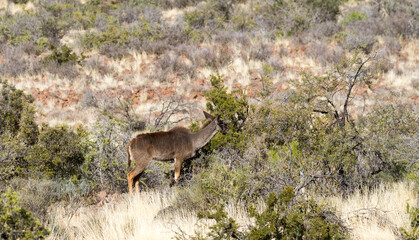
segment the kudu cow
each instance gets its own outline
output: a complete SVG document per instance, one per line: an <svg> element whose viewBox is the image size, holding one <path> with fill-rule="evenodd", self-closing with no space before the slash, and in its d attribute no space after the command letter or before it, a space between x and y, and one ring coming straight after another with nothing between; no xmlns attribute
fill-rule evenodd
<svg viewBox="0 0 419 240"><path fill-rule="evenodd" d="M137 194L139 191L139 184L138 179L150 162L151 160L164 161L174 160L173 164L175 173L174 179L177 184L180 174L181 166L184 160L193 157L198 150L207 144L218 131L225 133L226 125L219 117L215 117L204 111L205 117L211 121L197 132L193 133L189 129L182 127L175 127L166 132L157 132L138 135L127 144L128 166L131 164L131 160L135 161L135 166L127 175L129 191L131 195L133 191L132 186L135 180L135 187Z"/></svg>

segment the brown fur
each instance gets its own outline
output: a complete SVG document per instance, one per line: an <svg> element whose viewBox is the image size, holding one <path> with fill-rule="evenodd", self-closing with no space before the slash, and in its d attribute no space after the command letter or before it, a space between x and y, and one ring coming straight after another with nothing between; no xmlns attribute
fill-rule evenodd
<svg viewBox="0 0 419 240"><path fill-rule="evenodd" d="M150 162L151 160L164 161L174 160L175 179L176 183L180 174L180 169L184 160L193 157L196 151L201 148L221 129L220 124L222 121L205 112L204 113L206 118L211 120L205 126L195 133L193 133L188 129L181 127L176 127L166 132L158 132L142 134L138 135L128 143L127 147L128 161L128 167L131 163L131 157L135 162L135 166L127 175L130 195L132 193L132 184L135 182L136 193L139 191L138 178L143 172Z"/></svg>

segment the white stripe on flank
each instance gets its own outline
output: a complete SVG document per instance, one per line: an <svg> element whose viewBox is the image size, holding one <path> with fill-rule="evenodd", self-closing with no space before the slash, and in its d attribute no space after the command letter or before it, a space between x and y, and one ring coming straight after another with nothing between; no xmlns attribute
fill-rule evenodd
<svg viewBox="0 0 419 240"><path fill-rule="evenodd" d="M130 144L128 151L129 149L130 159L132 162L134 160L133 157L131 149L131 145Z"/></svg>

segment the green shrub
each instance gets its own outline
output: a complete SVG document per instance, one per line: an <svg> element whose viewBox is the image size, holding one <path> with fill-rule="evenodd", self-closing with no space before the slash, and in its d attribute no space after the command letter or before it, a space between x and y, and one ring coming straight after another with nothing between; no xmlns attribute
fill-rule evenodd
<svg viewBox="0 0 419 240"><path fill-rule="evenodd" d="M418 130L419 122L417 111L411 105L397 104L376 105L368 114L359 118L359 128L362 129L361 134L365 148L375 153L375 157L386 163L386 167L383 171L382 176L394 180L399 180L408 174L412 174L416 175L419 164L415 161L417 153L415 146L419 144Z"/></svg>
<svg viewBox="0 0 419 240"><path fill-rule="evenodd" d="M35 112L32 105L34 100L32 96L24 94L24 92L8 84L6 81L0 80L1 87L0 92L0 164L0 180L2 181L7 180L21 172L25 172L26 163L23 159L27 151L29 146L33 145L37 141L38 131L35 121Z"/></svg>
<svg viewBox="0 0 419 240"><path fill-rule="evenodd" d="M71 49L66 45L65 44L59 49L54 45L51 44L50 47L52 51L52 53L44 59L46 62L51 61L58 63L60 65L67 63L80 64L85 58L85 57L82 52L81 56L79 56Z"/></svg>
<svg viewBox="0 0 419 240"><path fill-rule="evenodd" d="M13 3L18 4L25 4L30 1L28 0L12 0Z"/></svg>
<svg viewBox="0 0 419 240"><path fill-rule="evenodd" d="M84 156L87 151L87 134L82 127L77 128L77 132L73 132L70 127L64 126L50 127L44 124L39 130L35 120L35 111L32 105L33 101L33 97L25 94L20 90L15 89L13 86L8 85L5 81L1 81L2 85L0 99L0 148L3 150L0 152L1 172L0 178L6 181L17 174L21 174L26 177L40 175L46 177L66 177L81 176L79 168L84 161Z"/></svg>
<svg viewBox="0 0 419 240"><path fill-rule="evenodd" d="M323 21L326 20L335 20L337 16L340 12L340 8L339 10L340 5L347 1L348 0L304 0L304 1L308 6L309 7L320 10L321 16Z"/></svg>
<svg viewBox="0 0 419 240"><path fill-rule="evenodd" d="M354 121L344 102L337 102L332 96L339 94L351 98L351 90L363 82L367 82L370 74L359 61L347 60L346 67L341 66L340 73L355 71L360 67L359 71L365 75L351 80L354 86L348 86L345 77L338 75L324 77L305 75L301 80L294 82L296 91L291 91L280 98L274 96L268 88L262 95L262 102L249 113L247 99L239 93L228 93L226 88L222 85L223 80L222 76L211 76L211 82L213 87L207 94L208 103L207 108L215 115L219 115L228 123L229 129L226 135L218 134L212 139L209 146L211 151L215 149L219 150L218 154L206 159L207 164L200 165L202 172L195 175L192 181L190 191L183 196L191 207L201 209L213 204L223 204L233 201L241 201L248 203L260 197L265 197L271 192L286 185L296 189L311 188L329 193L338 192L350 192L364 183L374 184L373 176L386 169L386 164L377 159L373 149L367 148L360 134L360 124ZM226 164L230 165L231 172L224 170ZM270 83L266 82L267 89Z"/></svg>
<svg viewBox="0 0 419 240"><path fill-rule="evenodd" d="M51 17L42 21L42 25L40 29L44 38L48 39L49 42L58 43L63 36L64 36L66 28L68 28L68 26L62 26L68 23L62 20L64 19L60 19L57 17Z"/></svg>
<svg viewBox="0 0 419 240"><path fill-rule="evenodd" d="M157 24L159 23L151 22L146 19L140 19L139 21L126 27L120 27L112 25L108 27L105 31L97 33L88 33L82 37L82 43L86 48L90 48L105 49L114 46L119 48L142 47L142 44L155 41L163 39L161 25ZM103 52L106 54L111 54L108 52Z"/></svg>
<svg viewBox="0 0 419 240"><path fill-rule="evenodd" d="M199 219L205 218L215 220L215 224L209 227L210 231L204 236L198 233L194 236L189 236L185 239L247 239L251 240L278 239L348 239L347 231L333 212L329 210L324 206L319 206L312 200L308 200L300 199L295 195L292 187L285 187L280 194L271 193L265 202L267 207L260 213L255 207L248 207L248 214L256 220L249 229L240 230L234 219L230 218L224 210L224 205L213 205L213 211L198 212Z"/></svg>
<svg viewBox="0 0 419 240"><path fill-rule="evenodd" d="M17 136L19 140L20 141L27 146L31 146L35 144L37 141L39 133L37 124L36 124L35 120L35 116L36 112L33 106L31 105L26 105L21 114L21 117L19 123L19 128L20 128Z"/></svg>
<svg viewBox="0 0 419 240"><path fill-rule="evenodd" d="M367 17L365 13L353 12L349 14L348 14L344 20L342 21L342 25L344 25L344 26L350 23L367 19Z"/></svg>
<svg viewBox="0 0 419 240"><path fill-rule="evenodd" d="M49 231L43 226L33 217L31 213L19 206L19 200L16 193L14 193L9 189L6 193L2 194L0 205L0 235L2 239L44 239L49 235Z"/></svg>
<svg viewBox="0 0 419 240"><path fill-rule="evenodd" d="M345 0L336 1L332 0L323 1L317 0L277 0L273 1L264 1L256 4L253 11L260 25L263 26L264 30L274 34L269 37L282 37L293 36L306 31L310 29L314 26L319 23L330 21L334 21L339 13L339 7Z"/></svg>
<svg viewBox="0 0 419 240"><path fill-rule="evenodd" d="M26 94L21 90L16 89L14 86L10 85L4 80L0 80L1 87L0 92L0 135L6 132L10 132L12 134L17 134L21 128L20 124L29 124L28 121L34 122L34 117L31 110L29 106L34 102L34 98L31 96ZM22 115L25 115L26 120L22 120Z"/></svg>
<svg viewBox="0 0 419 240"><path fill-rule="evenodd" d="M224 23L229 20L232 3L227 0L220 1L209 1L204 4L199 5L194 11L185 12L184 19L188 25L192 28L208 28L213 29L222 28Z"/></svg>
<svg viewBox="0 0 419 240"><path fill-rule="evenodd" d="M355 117L350 106L352 97L357 88L370 84L369 79L375 74L374 65L366 60L357 58L345 60L338 67L338 71L325 77L307 74L301 79L293 82L295 89L276 97L269 89L263 93L261 102L249 112L246 99L228 92L222 84L222 76L212 76L211 80L213 87L207 95L209 110L215 115L219 114L228 122L230 129L226 135L219 134L215 136L210 144L211 150L220 150L217 154L205 158L205 163L194 161L198 169L191 182L189 190L181 196L193 208L202 209L214 204L224 204L233 201L251 202L259 197L266 197L270 193L285 186L291 186L298 191L305 189L331 194L339 192L348 194L361 186L371 187L383 181L395 181L409 174L414 175L418 167L415 161L415 147L418 143L417 132L418 120L416 112L410 107L395 106L377 109L366 115ZM225 165L230 165L230 171L225 170ZM348 81L347 76L353 76Z"/></svg>
<svg viewBox="0 0 419 240"><path fill-rule="evenodd" d="M76 176L81 176L80 167L84 162L84 156L87 151L86 147L84 144L87 135L83 128L79 127L76 132L72 132L71 128L63 125L54 127L50 127L46 125L42 125L40 131L37 144L32 147L25 158L30 167L30 173L34 173L38 172L47 177L59 177L64 178Z"/></svg>
<svg viewBox="0 0 419 240"><path fill-rule="evenodd" d="M227 88L223 84L224 80L222 75L211 75L210 79L212 88L206 95L207 103L207 109L215 116L219 116L228 124L228 130L226 134L217 134L211 141L207 149L211 151L222 146L230 145L236 148L242 148L245 142L244 140L245 136L241 133L249 113L249 106L246 95L244 93L241 89L231 93L227 92Z"/></svg>
<svg viewBox="0 0 419 240"><path fill-rule="evenodd" d="M215 212L207 211L198 213L198 219L211 219L216 221L216 223L209 227L210 232L208 234L206 239L218 240L241 239L242 235L239 231L238 226L234 219L228 216L224 209L224 205L216 205L215 208Z"/></svg>
<svg viewBox="0 0 419 240"><path fill-rule="evenodd" d="M33 14L26 12L19 13L0 17L0 40L4 43L14 46L24 45L34 43L38 43L43 34L40 30L42 23L38 17Z"/></svg>
<svg viewBox="0 0 419 240"><path fill-rule="evenodd" d="M400 229L403 239L410 240L418 239L419 237L419 208L415 207L411 207L408 203L406 211L409 215L410 220L410 224L411 230L409 231L403 228Z"/></svg>
<svg viewBox="0 0 419 240"><path fill-rule="evenodd" d="M249 135L256 137L263 136L268 148L275 146L289 144L294 141L298 141L300 143L300 147L306 147L309 143L309 138L315 134L317 124L319 124L322 119L312 116L310 109L302 105L294 103L285 103L278 99L272 98L274 99L268 99L255 109L254 113L249 118L248 126L252 126L247 129ZM311 127L315 127L312 130Z"/></svg>
<svg viewBox="0 0 419 240"><path fill-rule="evenodd" d="M407 171L406 164L414 164L408 160L413 158L414 151L408 150L417 144L416 136L412 131L417 131L417 120L413 111L409 110L398 113L379 113L369 120L359 117L355 119L349 107L353 93L361 84L370 85L369 79L374 75L374 64L369 64L367 60L353 59L346 59L338 68L339 74L330 74L324 77L320 76L306 75L301 79L293 82L296 90L291 91L280 99L268 95L249 117L245 129L248 144L244 153L247 157L246 161L258 168L260 172L270 175L270 169L276 169L276 179L286 179L289 185L298 189L312 182L316 191L323 190L327 192L350 192L362 185L372 186L385 179L392 181L406 175ZM258 179L256 172L252 179ZM316 178L319 174L326 177ZM352 76L348 83L347 76ZM337 100L339 94L343 99ZM388 120L389 114L393 116ZM407 122L403 125L400 121ZM397 154L393 149L398 149ZM387 141L383 139L395 139Z"/></svg>
<svg viewBox="0 0 419 240"><path fill-rule="evenodd" d="M235 30L240 31L250 31L255 28L256 24L256 22L253 15L250 13L244 8L238 8L238 10L232 13L231 21L233 25Z"/></svg>
<svg viewBox="0 0 419 240"><path fill-rule="evenodd" d="M255 226L252 227L249 233L249 237L254 240L261 239L347 239L345 231L337 222L331 222L331 218L328 214L333 215L333 213L326 211L312 200L305 200L299 201L294 194L293 188L289 187L285 187L283 191L278 195L274 193L270 194L266 201L266 209L260 213L254 208L249 209L250 216L255 217Z"/></svg>

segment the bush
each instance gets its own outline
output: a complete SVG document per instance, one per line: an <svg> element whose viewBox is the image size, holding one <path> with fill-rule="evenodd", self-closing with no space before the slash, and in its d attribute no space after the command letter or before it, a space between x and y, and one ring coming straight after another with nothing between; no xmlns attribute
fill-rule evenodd
<svg viewBox="0 0 419 240"><path fill-rule="evenodd" d="M419 10L419 6L417 4L414 0L405 0L399 1L393 0L389 0L384 2L383 7L385 11L389 16L385 20L388 27L388 32L392 35L396 37L400 36L405 37L411 36L416 37L418 36L418 29L417 24L409 24L414 22L416 18L417 14Z"/></svg>
<svg viewBox="0 0 419 240"><path fill-rule="evenodd" d="M85 48L89 49L92 48L96 48L100 50L104 55L115 54L110 51L106 51L112 47L125 49L127 51L131 48L140 49L148 43L162 39L162 28L160 24L153 22L151 22L146 19L142 19L126 27L119 27L112 25L107 28L106 31L95 33L94 32L88 33L82 37L81 41ZM122 54L120 57L125 54Z"/></svg>
<svg viewBox="0 0 419 240"><path fill-rule="evenodd" d="M268 31L268 36L276 37L281 36L292 36L305 31L318 23L329 21L334 21L339 13L339 6L345 1L335 1L331 0L325 1L312 0L296 1L291 1L279 0L277 1L266 1L255 8L255 12L258 19L260 19L258 22L263 24L265 31Z"/></svg>
<svg viewBox="0 0 419 240"><path fill-rule="evenodd" d="M222 159L220 155L213 156L206 156L206 159L196 159L190 164L194 165L195 172L192 179L188 183L188 188L183 189L180 191L178 200L175 204L189 209L198 210L204 210L219 204L226 204L230 202L237 202L242 200L249 201L257 199L259 192L253 192L254 187L251 185L256 181L252 181L253 174L249 168L250 167L244 168L235 167L233 171L228 171L225 159ZM207 166L201 162L203 161L207 162Z"/></svg>
<svg viewBox="0 0 419 240"><path fill-rule="evenodd" d="M232 13L231 21L234 29L237 31L249 31L253 30L256 26L256 22L254 16L249 11L242 7L236 7Z"/></svg>
<svg viewBox="0 0 419 240"><path fill-rule="evenodd" d="M60 179L56 178L52 180L33 178L24 179L26 178L15 177L8 182L7 186L0 186L0 187L9 188L19 196L20 207L21 206L29 211L38 219L43 223L46 223L49 219L49 214L52 206L59 202L64 205L78 206L84 204L91 204L93 195L92 192L93 188L87 181L83 179L79 181L72 179Z"/></svg>
<svg viewBox="0 0 419 240"><path fill-rule="evenodd" d="M407 207L407 212L409 215L410 220L410 224L411 230L409 231L403 228L400 229L403 239L410 240L418 239L419 237L419 208L415 207L410 207L408 204Z"/></svg>
<svg viewBox="0 0 419 240"><path fill-rule="evenodd" d="M158 60L157 61L157 69L160 74L160 79L164 80L166 79L168 74L175 74L181 77L188 76L191 78L194 78L196 74L196 66L194 66L191 62L187 60L185 61L182 55L170 54L172 53L167 52Z"/></svg>
<svg viewBox="0 0 419 240"><path fill-rule="evenodd" d="M90 133L89 150L85 156L85 161L83 165L83 171L84 177L93 183L97 187L101 189L106 189L122 191L127 189L126 177L127 169L127 160L125 147L129 140L130 135L127 132L127 127L126 123L116 118L102 116L98 121Z"/></svg>
<svg viewBox="0 0 419 240"><path fill-rule="evenodd" d="M31 96L26 94L21 90L16 89L14 86L10 85L4 80L0 80L1 87L0 92L0 135L9 132L12 134L17 134L21 128L20 123L22 122L21 118L27 108L34 102L34 98ZM34 121L34 117L32 114L32 121Z"/></svg>
<svg viewBox="0 0 419 240"><path fill-rule="evenodd" d="M0 18L0 42L8 44L14 46L22 45L28 43L39 43L41 40L42 34L40 30L42 23L38 17L26 12L22 12L15 15Z"/></svg>
<svg viewBox="0 0 419 240"><path fill-rule="evenodd" d="M228 131L225 135L217 134L211 141L207 149L211 151L220 147L221 146L231 145L237 148L243 147L244 141L244 137L241 133L249 113L249 105L245 93L240 89L230 93L227 92L227 88L222 85L224 81L223 76L219 75L211 75L210 79L212 88L206 95L207 103L207 109L215 116L220 116L227 124Z"/></svg>
<svg viewBox="0 0 419 240"><path fill-rule="evenodd" d="M51 43L50 48L53 52L42 60L47 71L53 74L55 74L61 77L69 79L73 79L77 77L78 73L76 65L81 65L85 57L82 52L80 56L73 52L68 46L64 45L59 48Z"/></svg>
<svg viewBox="0 0 419 240"><path fill-rule="evenodd" d="M1 87L0 92L0 174L0 180L7 180L18 174L24 169L26 165L23 159L28 150L28 146L32 145L36 142L38 135L38 130L35 121L35 112L32 105L34 100L32 96L24 94L24 92L8 84L6 81L0 80Z"/></svg>
<svg viewBox="0 0 419 240"><path fill-rule="evenodd" d="M419 119L416 110L409 105L395 104L387 104L374 107L367 115L360 118L359 128L362 129L361 135L364 140L364 146L371 151L375 152L376 158L385 163L385 167L381 176L385 178L389 178L393 180L400 180L408 173L415 174L414 170L419 167L418 163L414 160L417 153L414 146L419 144L418 128L419 124Z"/></svg>
<svg viewBox="0 0 419 240"><path fill-rule="evenodd" d="M339 10L340 5L347 1L345 0L305 0L304 2L309 6L307 7L312 7L320 12L320 16L322 21L329 20L335 20L339 13L340 13L340 8Z"/></svg>
<svg viewBox="0 0 419 240"><path fill-rule="evenodd" d="M238 225L234 219L230 218L224 210L224 205L218 205L214 207L216 212L212 213L209 211L203 212L199 212L198 215L199 219L205 219L203 218L215 220L216 222L215 224L209 227L210 232L208 233L207 238L201 238L204 239L222 240L237 239L243 239L243 234L239 233Z"/></svg>
<svg viewBox="0 0 419 240"><path fill-rule="evenodd" d="M228 44L221 43L216 45L213 47L209 47L209 46L201 48L195 47L191 47L181 53L185 54L196 66L204 67L208 67L216 70L223 67L227 65L232 61L233 55L232 50L228 48Z"/></svg>
<svg viewBox="0 0 419 240"><path fill-rule="evenodd" d="M153 2L157 3L155 4L164 8L177 8L181 9L186 7L189 6L194 6L198 3L202 1L200 0L157 0Z"/></svg>
<svg viewBox="0 0 419 240"><path fill-rule="evenodd" d="M4 58L4 59L0 64L0 71L6 76L17 77L24 74L29 72L34 73L38 72L42 66L40 62L36 57L28 55L33 50L37 48L30 43L26 44L23 44L16 47L7 44L3 45L0 51Z"/></svg>
<svg viewBox="0 0 419 240"><path fill-rule="evenodd" d="M348 14L344 20L342 21L342 25L346 26L349 22L350 23L367 19L367 17L365 13L355 12L351 12L353 13Z"/></svg>
<svg viewBox="0 0 419 240"><path fill-rule="evenodd" d="M30 1L28 0L12 0L13 3L18 4L25 4Z"/></svg>
<svg viewBox="0 0 419 240"><path fill-rule="evenodd" d="M110 74L114 69L110 66L106 65L105 62L106 57L100 55L96 56L94 55L87 59L82 63L84 67L88 68L88 69L97 71L101 76L105 76L106 74Z"/></svg>
<svg viewBox="0 0 419 240"><path fill-rule="evenodd" d="M311 48L307 50L307 55L312 57L316 59L324 66L330 65L334 65L338 64L342 60L342 56L344 56L344 49L338 46L332 49L329 49L329 48L325 42L320 42L318 43L312 43Z"/></svg>
<svg viewBox="0 0 419 240"><path fill-rule="evenodd" d="M306 200L298 201L291 187L287 187L278 195L272 192L266 200L266 209L260 213L254 208L249 209L250 216L255 217L256 223L251 229L249 235L250 239L326 239L347 239L345 229L340 225L333 213L319 206L312 200Z"/></svg>
<svg viewBox="0 0 419 240"><path fill-rule="evenodd" d="M224 22L228 20L227 16L230 10L229 7L225 9L224 13L219 11L222 7L227 1L211 1L204 3L200 4L194 11L185 12L184 19L188 26L193 29L200 28L208 28L213 30L218 28L222 28Z"/></svg>
<svg viewBox="0 0 419 240"><path fill-rule="evenodd" d="M2 196L0 203L0 235L2 239L44 239L49 235L49 231L43 226L33 217L31 213L19 206L19 200L16 193L12 193L10 189L5 193Z"/></svg>
<svg viewBox="0 0 419 240"><path fill-rule="evenodd" d="M46 62L51 61L58 63L60 65L67 63L80 64L85 58L85 57L82 52L81 56L79 56L71 49L66 45L65 44L58 49L56 45L50 44L50 48L53 52L43 60L48 61Z"/></svg>
<svg viewBox="0 0 419 240"><path fill-rule="evenodd" d="M319 206L312 200L299 200L295 194L292 187L285 187L280 194L271 193L266 200L266 208L261 212L257 211L255 207L249 207L248 211L249 215L255 219L255 223L250 228L250 230L239 231L239 228L234 219L230 218L224 210L223 204L214 206L215 211L198 212L199 219L205 218L215 220L215 224L211 226L208 234L205 237L198 233L196 236L189 236L189 239L249 239L253 240L264 239L348 239L347 231L333 212L329 210L324 206Z"/></svg>
<svg viewBox="0 0 419 240"><path fill-rule="evenodd" d="M63 26L68 23L62 20L61 21L58 17L50 17L46 17L42 19L42 25L40 29L44 38L48 39L48 42L50 42L54 44L59 44L61 38L65 35L65 31L68 26ZM50 16L47 13L46 12L46 16ZM69 20L68 18L65 20Z"/></svg>
<svg viewBox="0 0 419 240"><path fill-rule="evenodd" d="M64 78L69 80L73 80L77 78L79 76L79 72L77 67L78 66L71 62L60 64L57 62L53 61L49 61L43 64L45 69L45 71L49 72L49 73L57 76L60 78Z"/></svg>
<svg viewBox="0 0 419 240"><path fill-rule="evenodd" d="M271 45L264 43L260 43L262 44L253 45L251 50L250 53L250 59L255 59L261 61L265 61L270 58L273 53Z"/></svg>
<svg viewBox="0 0 419 240"><path fill-rule="evenodd" d="M298 191L308 189L329 194L338 192L349 193L363 184L370 186L376 185L378 179L383 179L382 172L401 170L402 175L406 173L395 160L388 160L384 158L388 153L370 145L368 139L376 139L364 136L364 126L352 117L349 106L354 91L362 84L367 84L374 73L374 65L367 60L358 57L353 59L344 59L333 74L324 77L309 75L293 82L295 90L276 96L269 88L268 81L259 106L251 107L252 111L249 114L246 98L239 94L228 93L222 82L222 76L211 76L211 82L213 87L207 95L208 103L207 108L215 115L219 115L228 123L229 129L226 135L217 134L210 142L207 151L217 149L218 153L206 159L204 164L198 166L198 171L203 171L194 176L191 183L191 188L181 196L191 207L201 209L213 204L223 204L233 201L242 201L248 203L286 186L291 186ZM227 164L232 171L223 170ZM409 144L413 146L415 142L413 137ZM352 76L349 86L347 76ZM270 67L266 67L267 75Z"/></svg>
<svg viewBox="0 0 419 240"><path fill-rule="evenodd" d="M81 175L80 171L80 167L84 162L85 158L84 157L87 151L87 147L85 145L87 134L80 125L76 132L73 132L70 127L62 125L63 126L50 127L46 125L42 125L40 129L38 140L36 145L33 145L30 149L27 156L25 156L25 161L29 164L28 175L39 173L42 175L50 178L55 177L65 178L72 177L78 177Z"/></svg>

